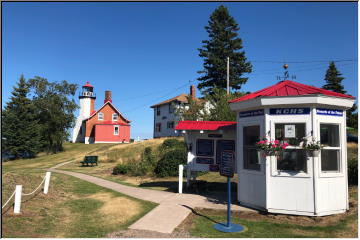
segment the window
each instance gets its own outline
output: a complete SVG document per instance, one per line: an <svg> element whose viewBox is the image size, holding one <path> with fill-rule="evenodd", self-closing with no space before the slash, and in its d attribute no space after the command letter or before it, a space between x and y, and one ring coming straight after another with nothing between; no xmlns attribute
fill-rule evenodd
<svg viewBox="0 0 360 240"><path fill-rule="evenodd" d="M158 107L157 106L156 111L157 116L160 116L161 111L160 113L160 107Z"/></svg>
<svg viewBox="0 0 360 240"><path fill-rule="evenodd" d="M156 127L155 131L157 132L161 132L161 123L156 123Z"/></svg>
<svg viewBox="0 0 360 240"><path fill-rule="evenodd" d="M303 139L306 135L306 127L305 123L283 123L279 124L275 124L275 139L281 142L286 142L290 144L282 154L282 155L277 158L277 170L283 171L298 172L307 172L307 160L306 151L299 146Z"/></svg>
<svg viewBox="0 0 360 240"><path fill-rule="evenodd" d="M118 114L117 113L113 113L112 116L112 121L117 121L118 119Z"/></svg>
<svg viewBox="0 0 360 240"><path fill-rule="evenodd" d="M172 120L171 122L167 122L167 128L169 129L173 129L174 127L174 123Z"/></svg>
<svg viewBox="0 0 360 240"><path fill-rule="evenodd" d="M323 147L321 150L321 171L326 172L339 172L340 170L340 140L339 125L331 124L320 124L320 142Z"/></svg>
<svg viewBox="0 0 360 240"><path fill-rule="evenodd" d="M99 112L98 115L98 120L103 120L104 118L104 116L102 112Z"/></svg>
<svg viewBox="0 0 360 240"><path fill-rule="evenodd" d="M202 156L213 157L214 153L214 140L210 139L199 139L197 140L196 149L196 153L198 156Z"/></svg>
<svg viewBox="0 0 360 240"><path fill-rule="evenodd" d="M79 132L80 135L82 135L82 127L81 125Z"/></svg>
<svg viewBox="0 0 360 240"><path fill-rule="evenodd" d="M114 135L119 135L119 126L114 126Z"/></svg>
<svg viewBox="0 0 360 240"><path fill-rule="evenodd" d="M171 103L168 105L169 109L168 107L169 113L173 113L174 111L174 109L172 103Z"/></svg>
<svg viewBox="0 0 360 240"><path fill-rule="evenodd" d="M256 142L259 141L260 137L260 128L259 124L254 126L249 126L243 127L243 165L244 169L256 170L260 170L260 165L258 161L258 158L256 146Z"/></svg>

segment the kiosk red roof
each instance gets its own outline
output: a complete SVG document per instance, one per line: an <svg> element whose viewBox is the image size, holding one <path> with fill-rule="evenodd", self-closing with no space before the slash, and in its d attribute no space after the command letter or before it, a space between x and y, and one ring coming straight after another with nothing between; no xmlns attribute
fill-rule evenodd
<svg viewBox="0 0 360 240"><path fill-rule="evenodd" d="M236 126L236 122L228 121L179 121L177 127L176 125L175 130L217 130L222 127L235 126Z"/></svg>
<svg viewBox="0 0 360 240"><path fill-rule="evenodd" d="M289 80L285 80L278 83L269 87L262 89L253 93L248 94L236 99L230 100L230 103L238 102L248 100L259 97L274 97L291 96L310 95L319 94L329 96L345 98L354 98L353 96L339 93L303 84Z"/></svg>
<svg viewBox="0 0 360 240"><path fill-rule="evenodd" d="M87 81L85 85L82 86L85 87L94 87L88 82Z"/></svg>

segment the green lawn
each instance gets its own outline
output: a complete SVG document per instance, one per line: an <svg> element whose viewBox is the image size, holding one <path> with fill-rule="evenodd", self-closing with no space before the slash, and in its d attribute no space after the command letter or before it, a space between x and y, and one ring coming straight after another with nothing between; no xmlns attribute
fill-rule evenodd
<svg viewBox="0 0 360 240"><path fill-rule="evenodd" d="M22 197L21 214L17 215L13 214L12 206L6 206L3 210L3 220L2 224L3 230L3 237L20 237L24 238L37 237L47 238L62 237L77 238L104 237L109 233L127 228L131 224L156 206L156 204L140 200L112 191L73 177L56 173L52 173L49 192L48 195L44 195L41 191L34 196ZM45 172L33 170L31 171L23 171L19 173L5 173L3 176L3 199L7 199L12 192L14 187L14 183L23 184L25 193L30 192L40 181Z"/></svg>

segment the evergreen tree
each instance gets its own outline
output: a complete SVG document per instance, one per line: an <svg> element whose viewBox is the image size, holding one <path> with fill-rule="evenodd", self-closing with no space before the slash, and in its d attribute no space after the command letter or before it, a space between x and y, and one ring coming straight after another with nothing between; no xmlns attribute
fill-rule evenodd
<svg viewBox="0 0 360 240"><path fill-rule="evenodd" d="M56 153L63 150L63 143L67 138L69 134L68 128L73 127L75 120L74 112L77 106L73 98L69 100L69 97L73 97L76 93L77 85L68 83L67 81L57 82L50 82L45 78L36 76L35 78L28 80L33 94L33 101L36 106L37 114L42 131L42 138L45 144L44 148L47 152Z"/></svg>
<svg viewBox="0 0 360 240"><path fill-rule="evenodd" d="M233 17L229 15L228 9L222 5L211 14L208 24L205 28L209 36L209 40L202 40L203 46L199 49L199 56L204 59L203 65L204 69L197 72L204 75L198 78L199 82L198 87L203 93L213 93L213 88L219 88L226 89L227 85L226 78L227 80L227 57L230 57L230 89L239 90L242 84L246 83L248 78L241 76L245 73L250 73L252 70L252 66L250 62L248 62L245 56L245 52L240 50L243 48L242 41L238 36L237 32L239 29L238 25Z"/></svg>
<svg viewBox="0 0 360 240"><path fill-rule="evenodd" d="M31 101L27 96L29 92L29 88L23 75L22 75L17 83L17 87L13 87L12 95L9 102L6 105L3 111L2 118L2 153L9 154L16 158L26 158L33 157L40 151L41 145L40 127L35 112L35 107Z"/></svg>
<svg viewBox="0 0 360 240"><path fill-rule="evenodd" d="M335 63L332 61L331 63L330 61L329 67L326 73L325 78L326 83L323 87L324 89L340 93L346 93L342 84L343 77L341 77L341 73L337 70Z"/></svg>
<svg viewBox="0 0 360 240"><path fill-rule="evenodd" d="M323 87L324 89L344 94L346 94L346 90L344 90L344 86L342 84L342 80L344 80L344 77L340 76L343 75L338 71L334 62L332 62L334 61L330 62L329 67L326 73L325 78L326 83ZM347 122L347 126L350 127L357 129L358 127L358 113L356 112L357 108L356 104L354 104L351 108L346 111Z"/></svg>

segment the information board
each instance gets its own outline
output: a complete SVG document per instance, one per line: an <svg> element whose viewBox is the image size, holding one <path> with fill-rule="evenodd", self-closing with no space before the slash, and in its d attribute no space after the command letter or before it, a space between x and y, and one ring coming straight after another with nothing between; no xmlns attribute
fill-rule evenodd
<svg viewBox="0 0 360 240"><path fill-rule="evenodd" d="M235 151L235 141L233 140L217 140L216 145L216 164L219 164L220 162L221 156L221 152L225 150L228 150Z"/></svg>
<svg viewBox="0 0 360 240"><path fill-rule="evenodd" d="M221 176L232 177L234 176L235 156L235 155L234 151L226 150L225 150L221 152L220 167L220 174Z"/></svg>

